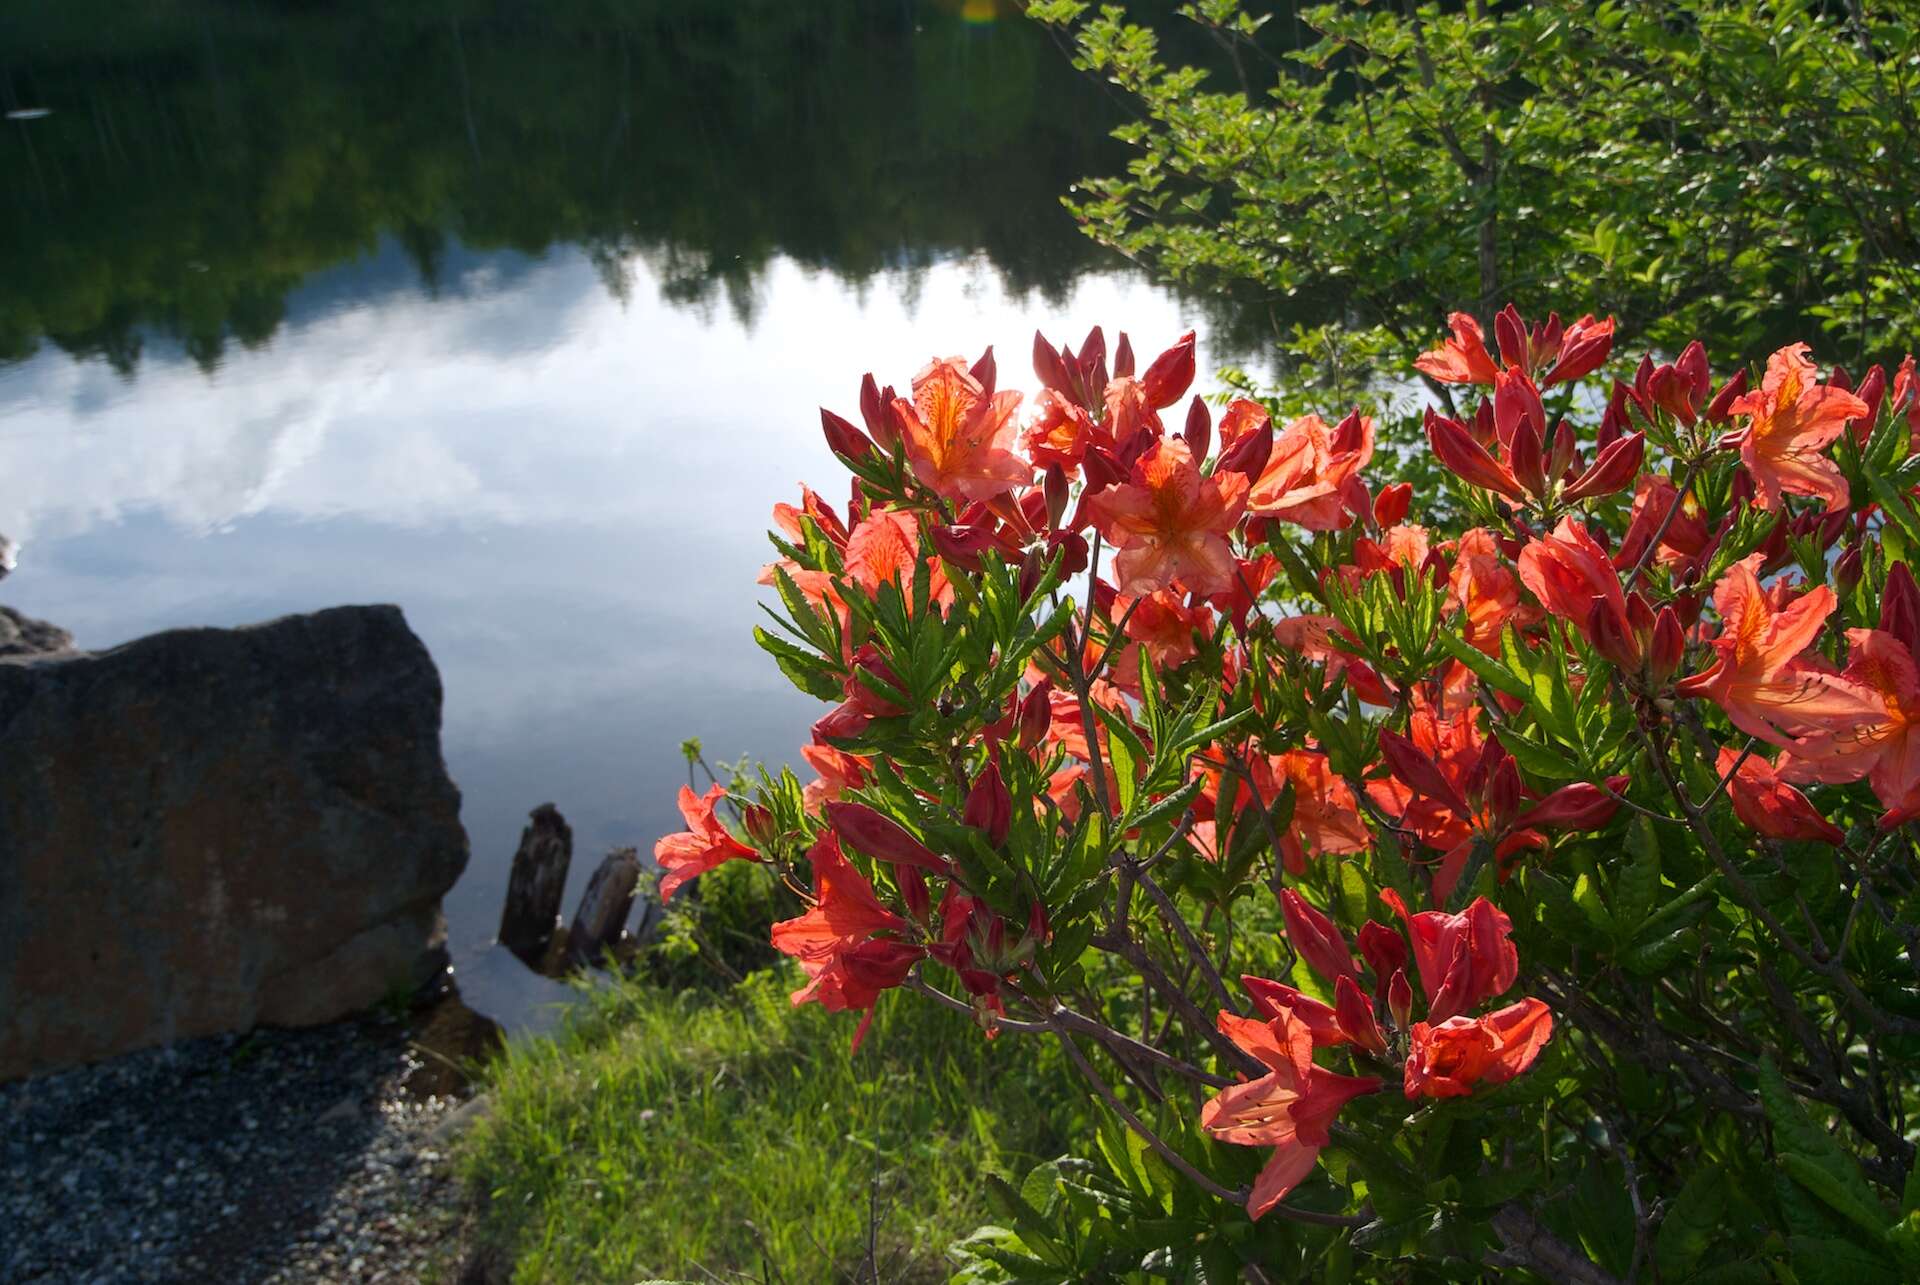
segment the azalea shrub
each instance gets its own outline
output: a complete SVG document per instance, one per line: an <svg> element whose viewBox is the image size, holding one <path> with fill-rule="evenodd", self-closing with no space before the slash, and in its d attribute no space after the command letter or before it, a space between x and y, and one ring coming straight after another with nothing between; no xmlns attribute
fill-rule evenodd
<svg viewBox="0 0 1920 1285"><path fill-rule="evenodd" d="M658 845L669 890L726 862L764 862L805 907L770 933L806 976L792 1001L842 1013L856 1047L881 1003L969 1012L987 1039L1056 1042L1102 1125L1072 1153L1024 1175L984 1175L1004 1217L955 1249L969 1281L1436 1279L1870 1281L1920 1274L1920 1180L1912 1177L1920 1047L1914 822L1920 811L1920 592L1908 567L1920 547L1920 400L1913 360L1851 376L1790 345L1753 367L1692 343L1669 360L1619 361L1612 320L1528 321L1506 308L1489 334L1462 313L1416 364L1451 399L1424 412L1425 444L1447 472L1444 495L1378 485L1375 420L1360 411L1280 422L1259 402L1196 398L1193 334L1146 362L1096 328L1076 349L1035 336L1031 393L1005 388L996 356L932 360L902 393L867 376L854 420L822 410L825 438L852 476L841 503L811 489L776 509L764 648L795 685L829 703L802 752L811 780L786 770L681 796L689 827Z"/></svg>

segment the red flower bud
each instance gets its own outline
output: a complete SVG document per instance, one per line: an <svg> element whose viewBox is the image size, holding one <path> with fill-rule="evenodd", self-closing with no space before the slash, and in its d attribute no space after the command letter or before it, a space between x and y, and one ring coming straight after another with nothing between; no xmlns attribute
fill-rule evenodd
<svg viewBox="0 0 1920 1285"><path fill-rule="evenodd" d="M946 526L929 525L925 529L940 558L966 571L978 573L982 567L981 556L996 545L995 534L990 524Z"/></svg>
<svg viewBox="0 0 1920 1285"><path fill-rule="evenodd" d="M1397 970L1393 975L1388 986L1387 999L1388 1007L1397 1028L1403 1030L1408 1029L1412 1002L1412 993L1404 970Z"/></svg>
<svg viewBox="0 0 1920 1285"><path fill-rule="evenodd" d="M1898 562L1890 569L1881 602L1880 629L1911 645L1920 637L1920 591L1906 563Z"/></svg>
<svg viewBox="0 0 1920 1285"><path fill-rule="evenodd" d="M1600 452L1593 465L1564 492L1562 498L1569 503L1596 496L1612 494L1624 489L1634 481L1644 460L1645 438L1641 432L1617 440Z"/></svg>
<svg viewBox="0 0 1920 1285"><path fill-rule="evenodd" d="M753 844L758 849L765 850L778 837L774 819L770 811L762 805L754 804L743 810L742 824Z"/></svg>
<svg viewBox="0 0 1920 1285"><path fill-rule="evenodd" d="M1047 524L1050 529L1058 529L1070 498L1070 485L1063 468L1056 461L1047 465L1043 483L1043 492Z"/></svg>
<svg viewBox="0 0 1920 1285"><path fill-rule="evenodd" d="M860 395L861 412L869 435L884 450L891 450L900 435L894 404L896 396L893 386L882 388L877 386L873 376L869 373L863 379Z"/></svg>
<svg viewBox="0 0 1920 1285"><path fill-rule="evenodd" d="M1197 464L1206 458L1211 447L1211 416L1204 399L1196 394L1190 402L1182 435L1188 446L1193 459Z"/></svg>
<svg viewBox="0 0 1920 1285"><path fill-rule="evenodd" d="M1384 487L1374 501L1373 514L1376 524L1383 529L1398 525L1404 521L1410 509L1413 488L1411 483L1401 482Z"/></svg>
<svg viewBox="0 0 1920 1285"><path fill-rule="evenodd" d="M1092 328L1082 344L1077 364L1078 372L1090 403L1099 403L1103 398L1107 381L1106 345L1104 335L1100 327L1096 325Z"/></svg>
<svg viewBox="0 0 1920 1285"><path fill-rule="evenodd" d="M1664 687L1681 665L1685 651L1685 631L1673 607L1669 605L1662 607L1656 617L1647 659L1650 680L1656 689Z"/></svg>
<svg viewBox="0 0 1920 1285"><path fill-rule="evenodd" d="M1051 682L1042 680L1032 688L1021 704L1017 738L1019 748L1030 753L1041 743L1051 724L1051 711L1050 698L1052 687Z"/></svg>
<svg viewBox="0 0 1920 1285"><path fill-rule="evenodd" d="M1409 739L1383 728L1378 735L1383 756L1393 776L1414 792L1443 802L1460 814L1469 814L1472 810L1433 760Z"/></svg>
<svg viewBox="0 0 1920 1285"><path fill-rule="evenodd" d="M1060 352L1049 343L1040 332L1036 331L1033 343L1033 365L1035 374L1045 388L1049 388L1076 402L1084 402L1083 397Z"/></svg>
<svg viewBox="0 0 1920 1285"><path fill-rule="evenodd" d="M1086 497L1122 481L1126 473L1104 449L1096 448L1089 449L1082 461L1082 471L1087 484L1083 496L1083 504ZM1075 522L1076 528L1083 523Z"/></svg>
<svg viewBox="0 0 1920 1285"><path fill-rule="evenodd" d="M1385 1054L1387 1047L1386 1040L1375 1017L1372 1004L1351 976L1341 975L1335 981L1336 1015L1341 1029L1354 1044L1376 1055Z"/></svg>
<svg viewBox="0 0 1920 1285"><path fill-rule="evenodd" d="M1876 364L1870 368L1862 380L1856 395L1867 405L1867 414L1850 422L1849 426L1852 430L1856 441L1864 443L1877 423L1885 397L1887 386L1887 377L1883 366Z"/></svg>
<svg viewBox="0 0 1920 1285"><path fill-rule="evenodd" d="M1434 453L1443 465L1470 485L1495 492L1517 501L1524 499L1520 484L1506 467L1495 460L1458 421L1439 416L1428 409L1425 428Z"/></svg>
<svg viewBox="0 0 1920 1285"><path fill-rule="evenodd" d="M1573 430L1566 420L1562 418L1556 427L1546 469L1549 479L1563 480L1571 469L1576 458L1576 445Z"/></svg>
<svg viewBox="0 0 1920 1285"><path fill-rule="evenodd" d="M1291 889L1284 889L1280 895L1284 925L1288 938L1294 949L1308 965L1326 979L1357 975L1357 970L1345 939L1329 918L1304 900Z"/></svg>
<svg viewBox="0 0 1920 1285"><path fill-rule="evenodd" d="M925 921L929 913L931 902L927 883L920 869L912 866L895 867L895 876L908 911L916 920Z"/></svg>
<svg viewBox="0 0 1920 1285"><path fill-rule="evenodd" d="M1141 378L1142 390L1149 405L1157 410L1170 406L1182 396L1191 385L1195 376L1195 333L1189 330L1172 346L1155 359ZM1202 458L1204 453L1195 451L1195 460Z"/></svg>
<svg viewBox="0 0 1920 1285"><path fill-rule="evenodd" d="M1863 571L1862 548L1857 544L1851 546L1840 555L1833 565L1833 577L1835 585L1843 592L1851 592L1860 582Z"/></svg>
<svg viewBox="0 0 1920 1285"><path fill-rule="evenodd" d="M1731 404L1746 391L1748 381L1747 372L1743 369L1726 382L1710 404L1702 417L1706 423L1714 425L1725 423L1729 418Z"/></svg>
<svg viewBox="0 0 1920 1285"><path fill-rule="evenodd" d="M1027 935L1032 942L1039 943L1050 941L1052 936L1049 916L1043 903L1037 900L1030 907Z"/></svg>
<svg viewBox="0 0 1920 1285"><path fill-rule="evenodd" d="M1583 631L1602 656L1623 671L1631 672L1639 669L1641 658L1638 641L1627 627L1627 623L1602 597L1594 597L1589 608Z"/></svg>
<svg viewBox="0 0 1920 1285"><path fill-rule="evenodd" d="M966 799L963 812L963 823L987 833L991 846L998 848L1005 842L1012 819L1012 799L995 761L990 759L974 783Z"/></svg>
<svg viewBox="0 0 1920 1285"><path fill-rule="evenodd" d="M1510 303L1495 316L1494 323L1495 338L1500 359L1503 365L1531 369L1530 349L1526 327L1513 305Z"/></svg>
<svg viewBox="0 0 1920 1285"><path fill-rule="evenodd" d="M1129 378L1133 376L1135 371L1135 359L1129 336L1124 332L1120 332L1115 350L1113 374L1118 377Z"/></svg>
<svg viewBox="0 0 1920 1285"><path fill-rule="evenodd" d="M825 805L829 825L841 839L873 857L897 866L910 866L945 874L949 868L948 860L935 854L897 822L864 804L836 801Z"/></svg>
<svg viewBox="0 0 1920 1285"><path fill-rule="evenodd" d="M1541 436L1536 423L1530 418L1522 418L1513 425L1508 461L1512 474L1531 496L1542 496L1546 490L1546 475Z"/></svg>
<svg viewBox="0 0 1920 1285"><path fill-rule="evenodd" d="M1384 990L1386 980L1403 967L1408 956L1408 949L1402 934L1370 918L1361 928L1357 937L1358 947L1376 981L1376 986Z"/></svg>
<svg viewBox="0 0 1920 1285"><path fill-rule="evenodd" d="M1518 812L1522 798L1523 789L1517 766L1510 755L1503 757L1497 768L1492 771L1487 791L1488 809L1492 816L1503 823Z"/></svg>
<svg viewBox="0 0 1920 1285"><path fill-rule="evenodd" d="M1265 468L1271 453L1274 440L1274 431L1270 421L1262 424L1258 430L1244 434L1223 454L1216 464L1215 473L1238 472L1252 479L1258 478Z"/></svg>
<svg viewBox="0 0 1920 1285"><path fill-rule="evenodd" d="M1602 452L1620 438L1630 425L1627 404L1629 393L1628 386L1616 379L1597 434L1596 451Z"/></svg>
<svg viewBox="0 0 1920 1285"><path fill-rule="evenodd" d="M970 369L969 375L981 384L982 390L981 396L983 400L990 400L994 394L997 375L997 367L993 354L992 346L990 344Z"/></svg>
<svg viewBox="0 0 1920 1285"><path fill-rule="evenodd" d="M822 407L820 412L824 436L830 449L837 455L849 460L857 461L865 458L873 452L872 442L848 421Z"/></svg>
<svg viewBox="0 0 1920 1285"><path fill-rule="evenodd" d="M1587 782L1577 782L1554 791L1516 818L1515 824L1522 827L1553 826L1573 830L1589 830L1601 828L1609 822L1620 805L1611 793L1618 793L1628 782L1628 778L1620 776L1608 778L1608 790Z"/></svg>

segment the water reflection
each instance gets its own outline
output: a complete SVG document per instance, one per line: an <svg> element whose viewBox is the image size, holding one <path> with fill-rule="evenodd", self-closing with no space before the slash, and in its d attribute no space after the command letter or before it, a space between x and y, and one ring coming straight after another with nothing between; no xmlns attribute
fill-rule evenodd
<svg viewBox="0 0 1920 1285"><path fill-rule="evenodd" d="M1002 0L654 0L385 4L198 0L129 9L107 0L0 10L0 110L28 113L0 125L0 528L25 546L7 601L102 647L169 625L241 623L340 602L397 601L433 652L446 682L445 741L475 859L447 906L470 997L485 1011L524 1015L527 986L487 954L509 857L528 808L551 799L571 818L579 847L572 898L607 845L640 844L675 826L680 739L700 735L712 756L791 757L816 711L750 643L765 513L803 480L843 484L817 433L816 404L850 409L863 370L903 385L929 356L1002 344L1016 369L1037 322L1059 337L1124 324L1150 352L1196 321L1201 308L1124 276L1070 225L1056 198L1078 175L1109 169L1107 101Z"/></svg>
<svg viewBox="0 0 1920 1285"><path fill-rule="evenodd" d="M993 0L918 4L902 0L633 0L617 5L561 0L532 8L505 0L453 0L430 7L191 0L130 10L109 0L68 0L0 12L0 107L28 106L50 114L0 126L0 358L26 356L43 341L131 372L161 340L210 369L234 346L259 346L294 319L298 289L311 275L389 244L407 261L388 263L392 281L459 282L462 253L582 246L613 294L626 295L635 257L672 300L750 319L776 259L826 269L848 283L960 253L985 253L1010 288L1059 295L1097 254L1057 209L1065 185L1114 161L1103 136L1112 109L1035 27Z"/></svg>
<svg viewBox="0 0 1920 1285"><path fill-rule="evenodd" d="M1046 309L1010 293L985 259L958 259L911 274L878 273L863 293L785 259L768 264L751 326L728 312L698 322L665 298L645 263L627 264L637 287L624 303L603 290L588 254L568 249L536 262L475 263L458 291L393 293L317 313L260 350L233 353L213 381L184 356L148 351L136 382L47 350L0 377L0 527L22 537L29 562L8 586L15 606L65 624L92 647L178 623L237 623L341 601L398 601L435 656L447 686L445 743L475 847L474 868L448 901L457 955L472 962L492 935L506 863L528 808L551 798L573 819L584 867L611 844L645 842L674 826L680 739L699 734L714 754L790 758L818 708L791 690L749 640L765 513L803 478L826 483L842 474L819 440L814 405L850 407L861 370L903 381L935 351L974 351L995 340L1024 348L1037 311L1061 334L1123 321L1151 348L1183 327L1180 302L1127 276L1088 275ZM512 988L488 996L490 969L476 971L477 1001L513 1009Z"/></svg>

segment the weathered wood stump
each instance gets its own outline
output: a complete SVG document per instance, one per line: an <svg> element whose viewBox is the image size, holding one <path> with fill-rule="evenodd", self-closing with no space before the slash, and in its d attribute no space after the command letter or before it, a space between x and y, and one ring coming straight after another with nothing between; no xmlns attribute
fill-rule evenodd
<svg viewBox="0 0 1920 1285"><path fill-rule="evenodd" d="M637 851L631 847L610 852L591 878L568 930L567 959L570 966L583 967L597 962L602 954L618 942L634 900L641 867Z"/></svg>
<svg viewBox="0 0 1920 1285"><path fill-rule="evenodd" d="M530 967L540 968L557 928L572 855L572 835L570 827L552 803L544 803L532 811L514 858L499 931L499 941Z"/></svg>

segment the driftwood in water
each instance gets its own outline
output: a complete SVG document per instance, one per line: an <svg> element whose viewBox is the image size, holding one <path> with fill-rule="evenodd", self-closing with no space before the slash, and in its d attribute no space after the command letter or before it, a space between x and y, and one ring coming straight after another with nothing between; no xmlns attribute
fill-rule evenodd
<svg viewBox="0 0 1920 1285"><path fill-rule="evenodd" d="M530 967L539 968L546 957L557 927L572 854L571 828L551 802L533 809L513 861L498 939Z"/></svg>
<svg viewBox="0 0 1920 1285"><path fill-rule="evenodd" d="M596 962L604 952L618 942L634 900L641 867L637 851L630 847L610 852L591 878L568 930L567 959L571 966L585 966Z"/></svg>

